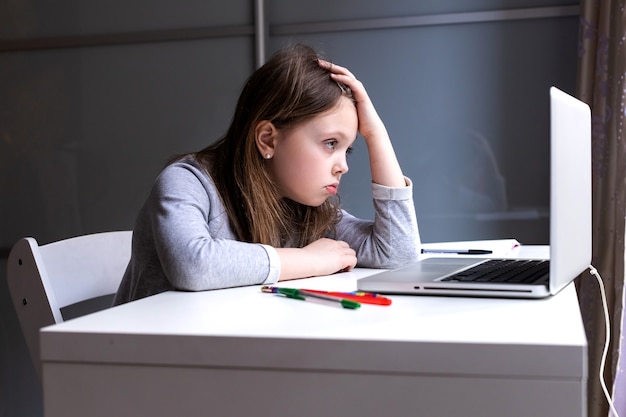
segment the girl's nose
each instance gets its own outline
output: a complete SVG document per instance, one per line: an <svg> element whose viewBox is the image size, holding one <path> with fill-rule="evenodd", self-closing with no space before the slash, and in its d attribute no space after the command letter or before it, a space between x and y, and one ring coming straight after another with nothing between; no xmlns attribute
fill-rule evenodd
<svg viewBox="0 0 626 417"><path fill-rule="evenodd" d="M349 169L346 157L344 156L338 160L334 166L334 170L333 171L334 174L345 174Z"/></svg>

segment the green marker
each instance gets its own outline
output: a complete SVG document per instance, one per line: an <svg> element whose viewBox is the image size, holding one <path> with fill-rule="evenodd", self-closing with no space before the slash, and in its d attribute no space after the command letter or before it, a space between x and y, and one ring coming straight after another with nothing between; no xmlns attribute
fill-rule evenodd
<svg viewBox="0 0 626 417"><path fill-rule="evenodd" d="M343 307L349 309L355 309L360 308L361 304L352 300L344 299L340 297L310 292L305 290L301 290L293 288L289 288L275 287L273 292L276 292L284 295L290 298L306 301L310 298L319 299L333 302L338 303Z"/></svg>

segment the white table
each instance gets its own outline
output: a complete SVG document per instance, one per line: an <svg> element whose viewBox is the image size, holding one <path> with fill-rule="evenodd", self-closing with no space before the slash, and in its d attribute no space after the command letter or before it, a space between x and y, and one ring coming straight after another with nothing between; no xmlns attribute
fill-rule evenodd
<svg viewBox="0 0 626 417"><path fill-rule="evenodd" d="M408 296L392 296L392 306L364 305L358 311L300 301L261 292L258 286L197 293L168 292L43 329L41 333L45 416L50 417L65 416L220 416L301 416L509 416L582 416L586 415L587 345L574 287L570 286L554 297L542 300L507 300ZM294 287L344 291L356 289L355 280L374 271L359 269L348 273L283 283Z"/></svg>

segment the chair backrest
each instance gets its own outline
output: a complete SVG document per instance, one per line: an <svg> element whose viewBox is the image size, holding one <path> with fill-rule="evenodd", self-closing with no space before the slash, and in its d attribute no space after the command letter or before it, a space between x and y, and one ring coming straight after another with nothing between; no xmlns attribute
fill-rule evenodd
<svg viewBox="0 0 626 417"><path fill-rule="evenodd" d="M43 327L64 321L62 313L63 308L77 303L115 293L130 259L132 235L132 231L119 231L90 234L63 240L40 246L33 237L21 238L13 247L8 257L7 275L9 292L13 302L23 334L36 370L41 378L41 368L39 352L39 330Z"/></svg>

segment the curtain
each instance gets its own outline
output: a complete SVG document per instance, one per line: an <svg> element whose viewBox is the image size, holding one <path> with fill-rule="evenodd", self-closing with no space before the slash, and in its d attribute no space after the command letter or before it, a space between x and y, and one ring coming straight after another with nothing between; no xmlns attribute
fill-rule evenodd
<svg viewBox="0 0 626 417"><path fill-rule="evenodd" d="M610 393L624 375L618 371L620 339L623 328L622 318L624 294L624 258L626 167L625 95L626 57L626 16L624 0L581 0L577 89L577 94L580 99L589 104L592 110L592 154L593 248L592 263L604 281L611 325L611 341L606 362L604 377ZM588 340L588 417L609 416L609 407L602 391L598 374L605 341L605 325L599 288L595 279L584 273L576 282L581 310ZM626 392L616 392L616 403L623 402ZM625 410L619 414L624 416Z"/></svg>

